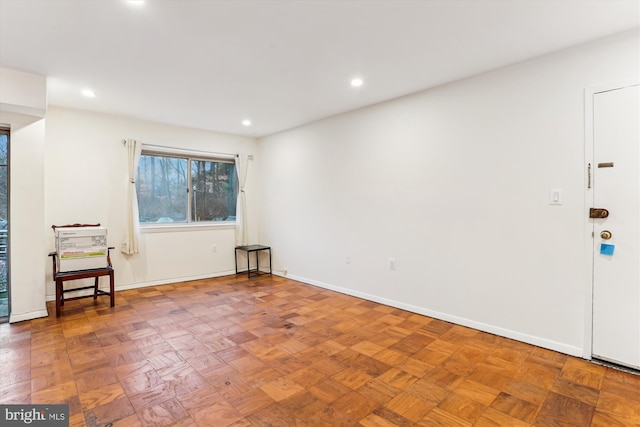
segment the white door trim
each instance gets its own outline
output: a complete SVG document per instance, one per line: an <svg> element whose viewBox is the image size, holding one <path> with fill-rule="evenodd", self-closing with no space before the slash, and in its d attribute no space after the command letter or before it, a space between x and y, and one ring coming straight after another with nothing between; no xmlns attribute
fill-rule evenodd
<svg viewBox="0 0 640 427"><path fill-rule="evenodd" d="M583 358L591 360L592 356L593 314L593 289L594 247L593 226L589 220L589 209L593 206L594 145L594 110L593 99L596 94L640 85L640 80L635 79L616 82L585 88L585 122L584 183L584 206L583 213L585 270L584 274L585 292L585 318ZM588 188L589 181L591 181L591 188ZM587 170L590 163L591 171Z"/></svg>

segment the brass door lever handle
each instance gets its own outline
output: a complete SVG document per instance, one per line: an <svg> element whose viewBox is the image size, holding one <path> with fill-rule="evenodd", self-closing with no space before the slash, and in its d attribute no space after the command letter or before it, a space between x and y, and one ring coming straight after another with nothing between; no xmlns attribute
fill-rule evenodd
<svg viewBox="0 0 640 427"><path fill-rule="evenodd" d="M609 212L607 209L601 208L590 208L589 214L589 218L606 218L609 216Z"/></svg>

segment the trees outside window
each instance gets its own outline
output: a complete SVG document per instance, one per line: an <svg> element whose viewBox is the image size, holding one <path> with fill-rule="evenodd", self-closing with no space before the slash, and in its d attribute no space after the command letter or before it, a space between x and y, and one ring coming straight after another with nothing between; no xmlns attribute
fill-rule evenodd
<svg viewBox="0 0 640 427"><path fill-rule="evenodd" d="M139 164L136 188L138 197L139 215L141 224L156 223L178 223L235 221L238 186L234 163L223 160L160 155L143 151Z"/></svg>

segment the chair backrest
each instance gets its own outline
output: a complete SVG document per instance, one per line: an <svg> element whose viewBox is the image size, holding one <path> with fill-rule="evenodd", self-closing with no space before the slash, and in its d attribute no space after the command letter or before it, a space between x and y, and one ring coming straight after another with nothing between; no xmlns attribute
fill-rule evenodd
<svg viewBox="0 0 640 427"><path fill-rule="evenodd" d="M57 228L62 228L81 227L99 227L100 225L100 223L94 224L81 224L77 223L75 224L71 224L56 226L57 225L53 225L50 227L54 230Z"/></svg>

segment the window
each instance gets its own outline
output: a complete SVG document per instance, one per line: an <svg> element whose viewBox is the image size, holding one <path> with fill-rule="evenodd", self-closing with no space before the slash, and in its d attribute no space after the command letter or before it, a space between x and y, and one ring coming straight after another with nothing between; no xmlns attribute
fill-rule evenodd
<svg viewBox="0 0 640 427"><path fill-rule="evenodd" d="M8 171L9 155L8 156L10 134L8 129L0 127L0 323L7 321L9 314L9 288L8 237L9 189L9 175Z"/></svg>
<svg viewBox="0 0 640 427"><path fill-rule="evenodd" d="M235 165L232 160L205 158L150 152L143 149L138 168L138 176L136 182L140 224L157 223L189 223L235 221L238 186Z"/></svg>

